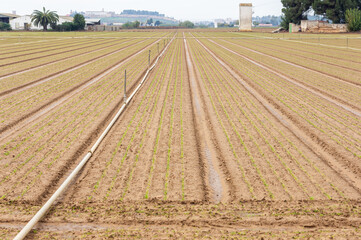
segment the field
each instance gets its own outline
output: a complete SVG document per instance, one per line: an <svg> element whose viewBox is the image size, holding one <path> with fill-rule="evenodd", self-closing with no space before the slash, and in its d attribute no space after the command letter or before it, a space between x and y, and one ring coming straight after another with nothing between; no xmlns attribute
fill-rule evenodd
<svg viewBox="0 0 361 240"><path fill-rule="evenodd" d="M327 35L252 32L248 33L217 31L180 31L48 33L0 33L0 239L12 239L60 186L92 147L124 102L124 72L127 71L127 97L136 89L151 64L157 63L132 100L88 162L44 218L28 236L29 239L76 238L80 239L131 238L217 238L266 239L313 238L360 239L361 233L361 37L353 34Z"/></svg>

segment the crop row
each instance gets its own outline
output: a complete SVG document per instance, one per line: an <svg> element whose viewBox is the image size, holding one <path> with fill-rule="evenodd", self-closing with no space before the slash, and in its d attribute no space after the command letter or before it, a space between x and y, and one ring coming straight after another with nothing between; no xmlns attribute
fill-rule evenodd
<svg viewBox="0 0 361 240"><path fill-rule="evenodd" d="M344 101L344 102L351 103L355 106L357 106L360 99L358 92L358 88L352 85L337 79L334 79L316 72L309 71L305 69L294 67L286 63L273 59L270 57L257 53L252 52L246 49L222 42L221 46L222 45L242 55L246 56L271 68L275 71L287 76L303 84L306 86L310 86L318 91L325 92L329 95L334 96Z"/></svg>
<svg viewBox="0 0 361 240"><path fill-rule="evenodd" d="M50 48L46 49L43 50L45 51L39 51L32 54L23 54L25 55L20 54L16 54L16 56L5 57L0 59L0 67L9 66L29 61L36 62L43 59L43 58L47 59L50 57L52 57L60 55L60 56L69 53L76 52L74 51L85 49L92 46L102 42L102 40L88 40L86 41L80 41L79 43L73 44L68 44L64 46L58 47L54 49Z"/></svg>
<svg viewBox="0 0 361 240"><path fill-rule="evenodd" d="M326 64L332 64L338 67L347 67L353 70L359 70L357 66L361 61L359 58L361 54L361 52L353 51L346 51L338 49L332 49L322 48L322 46L302 46L302 44L290 42L285 42L278 40L257 40L253 42L257 47L256 50L264 49L264 50L270 52L268 53L276 54L275 52L269 50L276 50L281 52L281 53L286 51L291 54L299 58L304 59L310 59L317 63L318 62ZM247 43L247 47L253 48L253 45L249 46L249 40L245 40L241 42L239 41L235 42L238 44L243 43ZM294 61L298 59L290 59L296 63L305 64L305 62L299 61ZM226 40L234 42L232 39ZM283 54L282 57L286 57ZM307 67L311 67L311 65ZM318 69L314 67L316 70Z"/></svg>
<svg viewBox="0 0 361 240"><path fill-rule="evenodd" d="M16 51L20 51L20 50L25 52L34 49L41 49L42 46L46 47L51 46L56 46L67 43L72 43L87 40L95 40L100 39L105 40L107 39L101 36L108 36L109 33L104 34L100 33L97 34L93 33L88 33L89 35L94 36L100 36L97 38L95 37L87 38L87 35L83 36L79 33L73 36L67 36L67 32L63 34L61 34L60 38L50 38L49 40L42 42L29 43L19 44L14 44L5 48L0 50L1 53L11 52ZM150 37L161 37L170 34L166 32L162 33L144 33L135 35L129 32L127 33L117 33L118 39L123 38L140 37L140 36L145 38ZM114 40L117 38L109 38ZM23 39L23 36L19 37ZM47 39L46 37L43 39ZM35 40L37 39L33 39L33 41Z"/></svg>
<svg viewBox="0 0 361 240"><path fill-rule="evenodd" d="M348 151L352 155L346 154L352 163L348 166L360 165L355 160L360 157L360 129L357 127L360 123L360 119L350 113L346 113L337 107L297 87L292 85L286 85L282 79L268 72L262 71L255 66L242 60L241 61L232 54L228 55L219 51L220 56L227 60L232 66L239 69L240 64L242 64L242 73L253 80L255 84L259 85L260 89L265 90L270 96L274 96L281 103L301 118L309 128L317 129L320 135L325 136L328 142L333 142L337 145L343 147L343 151ZM346 119L345 123L342 119ZM354 160L350 159L357 158Z"/></svg>
<svg viewBox="0 0 361 240"><path fill-rule="evenodd" d="M143 58L144 58L147 53L143 53L142 59ZM150 56L154 57L154 53L153 55ZM133 62L135 61L130 61ZM129 65L129 64L128 63L128 65Z"/></svg>
<svg viewBox="0 0 361 240"><path fill-rule="evenodd" d="M66 56L44 64L34 67L26 65L20 64L19 68L15 71L16 72L12 71L4 75L10 74L10 76L4 77L1 80L1 91L11 91L11 89L20 87L27 84L45 79L56 75L68 70L71 70L76 67L84 64L88 64L92 63L98 59L111 55L120 51L125 48L141 42L142 41L126 41L116 42L113 44L105 44L101 47L88 49L88 51L77 54L79 55ZM44 71L45 67L47 71Z"/></svg>
<svg viewBox="0 0 361 240"><path fill-rule="evenodd" d="M30 49L24 50L15 49L5 52L1 54L0 63L1 66L13 64L19 62L23 62L31 60L36 60L49 55L54 54L59 54L62 52L74 51L80 49L89 47L93 45L96 45L103 42L102 40L92 39L88 40L69 41L59 42L50 45L43 45L41 49L40 47L34 49Z"/></svg>
<svg viewBox="0 0 361 240"><path fill-rule="evenodd" d="M145 39L139 40L141 39L123 39L119 40L115 39L107 39L102 41L104 42L100 46L94 45L87 48L83 48L72 52L65 52L61 54L54 55L50 55L44 58L36 59L30 61L20 62L16 64L11 65L2 67L1 73L3 77L4 76L21 71L28 70L32 70L32 68L37 68L42 65L47 65L56 63L62 60L71 60L72 57L74 60L69 62L76 66L79 62L75 60L80 56L96 51L100 51L98 56L101 56L111 52L112 51L116 51L119 43L120 47L123 44L129 45L146 40Z"/></svg>
<svg viewBox="0 0 361 240"><path fill-rule="evenodd" d="M361 63L361 58L359 60L360 52L356 51L346 51L343 49L332 49L318 45L306 45L295 42L287 41L282 41L278 39L263 39L261 40L255 40L255 43L258 44L262 43L264 47L274 47L278 49L281 48L290 52L299 54L303 54L310 57L317 59L322 60L333 62L337 62L341 65L349 63Z"/></svg>
<svg viewBox="0 0 361 240"><path fill-rule="evenodd" d="M79 42L72 40L74 39L67 39L62 41L56 40L56 41L39 44L35 44L30 46L26 46L26 48L20 47L20 45L17 47L10 47L4 48L0 50L1 55L5 58L14 56L19 55L22 53L27 54L35 53L39 51L46 51L46 49L51 48L55 48L58 46L65 46L77 44ZM87 41L80 41L83 43L89 42Z"/></svg>
<svg viewBox="0 0 361 240"><path fill-rule="evenodd" d="M21 62L15 63L11 65L5 66L2 67L1 72L1 76L5 76L9 74L14 73L21 71L26 70L46 64L52 63L57 61L67 59L65 58L70 58L79 54L87 53L90 50L97 49L97 46L92 46L88 49L85 48L77 50L73 52L68 52L62 53L55 55L50 55L43 58L37 59L36 58L30 61ZM124 41L120 41L120 43L127 42L127 41L122 40Z"/></svg>
<svg viewBox="0 0 361 240"><path fill-rule="evenodd" d="M84 82L89 81L98 75L106 69L111 67L116 63L128 58L141 49L154 42L154 40L147 40L147 41L125 49L116 54L110 56L106 58L100 59L89 66L87 65L58 77L35 87L28 89L7 98L0 100L2 102L0 112L0 119L3 124L7 124L16 117L30 111L38 106L48 101L58 94L61 94L74 87Z"/></svg>
<svg viewBox="0 0 361 240"><path fill-rule="evenodd" d="M72 98L72 100L58 108L42 121L24 130L21 134L1 146L6 151L0 161L4 163L4 171L2 171L2 184L8 182L2 193L3 197L8 197L9 192L11 197L23 197L39 180L48 178L58 170L64 163L63 161L59 162L64 156L70 157L66 152L75 150L80 145L79 140L89 133L90 129L94 129L99 121L118 101L121 97L123 84L121 80L123 75L124 69L128 69L128 86L135 85L135 80L140 77L146 67L147 58L147 54L145 53L128 62L103 78L98 82L76 96ZM79 112L79 107L84 110Z"/></svg>
<svg viewBox="0 0 361 240"><path fill-rule="evenodd" d="M339 108L332 105L327 107L320 105L319 98L314 96L311 94L305 95L303 90L294 85L292 90L294 94L291 96L300 96L295 101L302 105L302 100L308 99L312 98L311 104L308 106L317 111L317 115L309 112L299 114L302 116L309 115L311 119L317 122L316 125L322 122L322 123L319 127L324 126L326 123L326 127L332 133L336 135L340 138L344 140L349 144L353 145L359 151L352 153L356 156L359 155L360 146L359 145L360 141L357 137L353 137L354 133L360 134L360 130L356 126L360 123L360 119L355 116L351 117L352 113L346 113L340 114ZM285 91L281 86L285 83L276 79L272 84L268 83L270 87L274 87L276 82L279 84L278 89ZM281 92L280 96L285 99L285 94ZM347 124L343 123L342 119L347 119ZM304 111L305 107L306 106L302 106L300 111ZM337 134L331 129L335 129L339 132ZM344 147L348 150L350 149L347 146ZM349 131L348 135L345 131ZM351 142L347 139L351 138ZM328 111L323 110L328 108ZM315 124L311 123L314 127ZM324 132L323 130L320 131Z"/></svg>
<svg viewBox="0 0 361 240"><path fill-rule="evenodd" d="M14 64L7 66L3 66L1 71L2 75L7 74L14 72L17 72L22 69L30 69L30 67L36 67L40 65L49 63L50 62L56 62L54 61L65 59L65 57L69 57L76 56L79 54L85 53L90 50L97 46L98 45L91 45L87 48L83 47L85 46L80 46L78 50L70 52L66 52L62 53L60 52L55 54L50 54L47 56L39 58L29 56L34 60L29 61L21 62ZM104 43L116 41L115 42L128 42L134 42L142 40L140 39L125 39L121 38L123 39L100 39L100 41ZM99 39L92 39L92 41L99 41ZM161 35L158 37L162 37L167 35ZM143 40L147 38L142 38Z"/></svg>
<svg viewBox="0 0 361 240"><path fill-rule="evenodd" d="M269 33L246 33L232 32L234 38L235 36L242 37L248 37L270 39L279 39L283 41L287 41L291 42L300 43L304 45L319 45L331 49L339 49L348 50L348 48L355 50L361 50L361 41L358 35L340 34L336 36L332 34L319 34L291 33L275 33L277 34ZM226 36L225 32L223 36Z"/></svg>
<svg viewBox="0 0 361 240"><path fill-rule="evenodd" d="M16 156L18 160L24 159L23 153L26 157L26 154L33 148L35 148L35 152L22 163L15 168L11 173L14 174L30 161L37 157L38 153L42 150L47 148L49 144L48 142L51 141L58 140L57 144L45 153L43 158L40 159L37 164L28 170L27 173L31 173L34 169L46 159L49 161L48 157L51 154L56 151L59 151L56 147L61 144L66 140L68 145L64 148L59 146L60 151L51 162L47 164L49 168L59 157L59 154L63 154L64 151L68 150L72 143L73 145L75 138L79 138L83 132L88 127L92 127L88 125L94 123L94 120L99 116L106 106L113 102L114 98L114 91L119 91L122 85L123 84L119 84L115 85L114 82L108 80L109 83L105 84L103 83L102 87L96 86L101 90L104 88L107 92L98 95L104 99L99 98L86 99L91 101L85 103L89 105L83 111L79 112L77 108L72 110L66 110L60 117L61 123L64 126L60 126L56 129L58 130L55 134L49 127L52 125L58 126L59 124L54 123L46 127L41 131L48 130L46 133L42 132L42 135L32 144L30 149L27 147L25 151L21 151L19 155ZM78 131L81 130L81 131L77 133L71 141L69 141L70 136L74 131ZM93 87L93 92L89 91L87 94L91 96L95 93ZM106 94L113 94L112 98L109 100ZM108 100L107 105L104 105L104 100ZM44 135L49 136L44 142ZM79 101L74 103L77 105L82 102L78 100ZM16 150L19 146L17 145L16 147L10 150ZM82 128L78 128L83 124L84 124ZM66 135L64 135L65 131L68 131ZM68 116L69 120L67 122L66 120ZM21 183L21 181L18 181L17 184ZM34 141L30 137L30 141ZM3 180L8 180L8 177ZM39 143L43 143L39 146ZM103 100L100 102L98 101ZM53 121L54 119L50 120Z"/></svg>
<svg viewBox="0 0 361 240"><path fill-rule="evenodd" d="M190 175L189 171L196 171L196 169L190 170L186 164L186 155L184 149L185 142L187 142L191 133L185 137L184 132L185 124L188 128L189 121L184 122L184 115L189 115L188 111L184 112L183 98L184 90L184 83L182 78L184 69L184 49L181 40L174 40L170 46L167 53L160 62L158 67L148 80L149 81L139 95L138 103L127 110L127 115L122 118L109 137L108 142L104 144L104 148L94 157L94 161L98 163L100 169L87 169L85 181L94 183L80 186L86 189L83 194L73 193L75 197L97 200L138 200L156 198L161 199L184 200L195 197L186 194L188 189L200 187L198 183L192 181L197 175ZM190 157L195 153L189 153ZM188 186L188 182L194 184ZM88 188L93 185L93 189Z"/></svg>
<svg viewBox="0 0 361 240"><path fill-rule="evenodd" d="M284 46L277 47L273 46L268 48L264 41L252 41L251 45L249 41L237 41L231 40L231 42L238 44L236 45L244 46L250 49L256 50L269 55L280 58L289 62L302 66L339 78L348 81L361 84L361 80L360 75L361 71L359 67L361 63L354 63L347 61L339 61L333 58L322 58L313 53L295 53L294 51L287 49L287 52L284 48ZM358 55L361 57L361 51Z"/></svg>
<svg viewBox="0 0 361 240"><path fill-rule="evenodd" d="M130 121L120 138L115 147L112 151L112 155L106 163L106 166L101 175L94 186L93 194L87 197L91 199L101 186L101 183L107 188L105 196L102 196L106 199L110 197L114 191L115 183L119 182L120 175L124 170L124 168L129 168L127 177L125 176L123 189L117 189L119 199L124 199L133 179L134 174L137 168L137 164L139 161L140 155L145 144L149 134L148 130L151 122L156 111L158 103L160 102L161 94L160 88L166 83L166 73L170 67L170 65L166 63L172 62L171 58L175 52L174 44L172 44L169 50L171 53L167 54L161 63L151 82L132 116ZM108 174L110 165L117 166L115 173L113 170L110 176ZM125 159L130 157L133 159L133 163L124 163ZM136 151L136 155L128 156L130 148L131 150ZM109 184L104 184L103 181L107 180L111 179ZM156 138L155 149L160 138ZM114 164L113 160L118 158L119 159ZM152 99L152 101L147 101L147 99ZM159 126L158 131L162 130ZM135 138L139 141L134 142ZM141 113L140 117L136 116ZM120 147L124 145L123 149ZM117 157L118 153L121 155ZM143 133L139 130L142 129Z"/></svg>
<svg viewBox="0 0 361 240"><path fill-rule="evenodd" d="M272 182L274 177L289 198L296 198L290 194L295 194L294 188L298 188L304 195L312 199L321 197L320 192L325 198L337 197L342 197L342 193L336 188L331 188L335 184L332 182L325 182L319 179L325 180L326 175L317 171L318 167L310 168L310 158L313 161L311 166L315 166L318 161L314 160L315 156L304 158L308 155L295 146L298 146L291 141L285 142L284 136L287 135L280 131L276 127L270 131L268 127L276 124L265 122L264 117L258 116L265 110L259 109L254 109L255 105L246 110L252 112L247 114L244 107L250 100L248 96L248 100L240 99L239 92L244 94L245 90L240 89L238 84L227 82L228 79L234 79L227 74L215 61L208 56L208 60L204 59L195 62L201 61L198 67L200 72L204 74L203 80L215 111L226 135L230 146L235 155L241 156L245 153L237 153L239 143L243 149L255 171L257 177L253 178L261 180L265 190L271 198L279 198L278 194L274 194L271 190L274 184L270 184L268 181ZM207 55L201 48L194 43L191 46L199 51L194 53L195 57ZM267 167L264 164L268 165L269 173L265 172ZM247 185L250 185L250 181L244 180ZM244 161L239 156L237 161ZM248 175L242 174L244 179ZM211 69L216 69L213 74ZM268 121L272 117L267 117ZM238 129L243 129L242 133ZM248 187L252 190L252 185ZM234 134L238 137L234 138ZM264 159L266 155L268 159Z"/></svg>

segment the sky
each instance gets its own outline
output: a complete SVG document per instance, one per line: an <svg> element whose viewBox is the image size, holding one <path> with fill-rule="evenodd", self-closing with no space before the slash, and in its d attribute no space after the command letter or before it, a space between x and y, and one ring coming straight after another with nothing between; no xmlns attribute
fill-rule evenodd
<svg viewBox="0 0 361 240"><path fill-rule="evenodd" d="M119 13L125 9L157 11L168 16L173 17L179 20L189 20L193 21L210 20L221 18L227 18L238 19L238 7L239 3L247 3L251 2L254 6L253 10L254 12L253 16L280 15L281 11L282 5L280 0L243 0L196 0L112 0L39 0L12 0L0 5L0 12L5 12L10 13L14 10L20 15L31 14L34 9L42 9L43 5L47 9L57 11L59 15L67 15L71 10L84 11L91 10L100 11L104 8L105 11L112 11Z"/></svg>

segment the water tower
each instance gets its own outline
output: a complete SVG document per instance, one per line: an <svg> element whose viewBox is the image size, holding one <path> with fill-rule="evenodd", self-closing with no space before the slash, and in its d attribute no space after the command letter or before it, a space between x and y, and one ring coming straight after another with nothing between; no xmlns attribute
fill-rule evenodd
<svg viewBox="0 0 361 240"><path fill-rule="evenodd" d="M239 30L242 31L252 31L252 3L240 3L239 6Z"/></svg>

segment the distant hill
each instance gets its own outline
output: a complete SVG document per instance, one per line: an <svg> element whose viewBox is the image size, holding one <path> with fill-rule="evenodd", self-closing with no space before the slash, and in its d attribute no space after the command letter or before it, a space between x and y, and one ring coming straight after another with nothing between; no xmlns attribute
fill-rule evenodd
<svg viewBox="0 0 361 240"><path fill-rule="evenodd" d="M165 14L159 14L161 13L155 11L137 10L123 10L121 14L115 14L114 16L101 18L101 22L109 24L114 23L123 23L137 21L143 23L147 22L148 19L152 18L153 22L158 21L159 21L164 25L178 25L179 21L171 17L166 17Z"/></svg>
<svg viewBox="0 0 361 240"><path fill-rule="evenodd" d="M155 11L139 10L123 10L121 14L122 15L141 15L154 16L165 17L165 15Z"/></svg>

